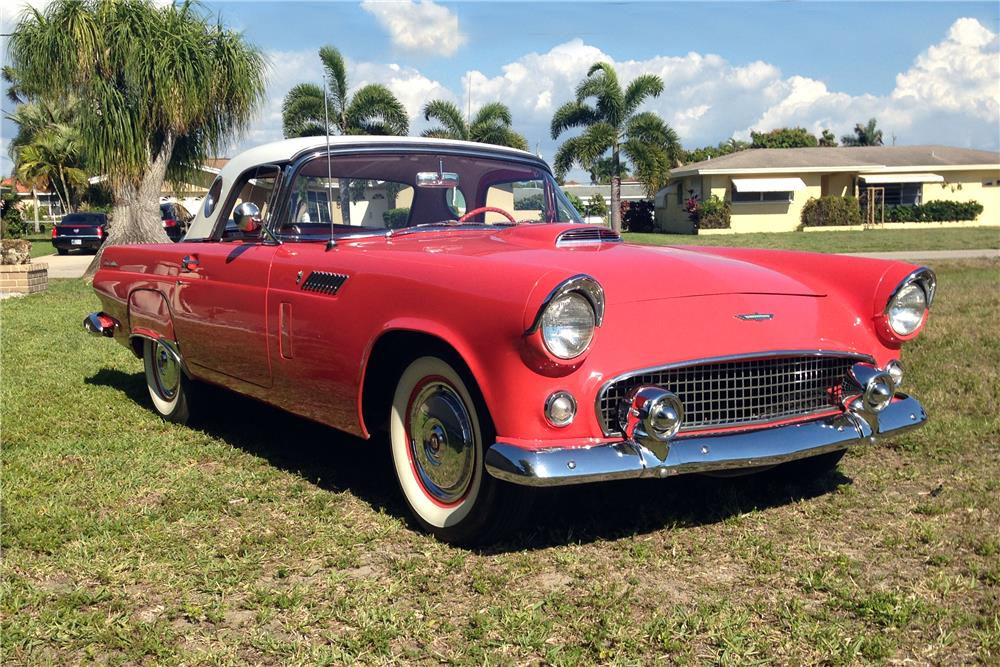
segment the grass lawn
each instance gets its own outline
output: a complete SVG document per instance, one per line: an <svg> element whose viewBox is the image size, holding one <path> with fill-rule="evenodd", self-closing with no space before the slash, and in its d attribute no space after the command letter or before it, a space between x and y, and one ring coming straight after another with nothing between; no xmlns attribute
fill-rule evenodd
<svg viewBox="0 0 1000 667"><path fill-rule="evenodd" d="M663 245L736 246L840 253L919 250L943 250L1000 248L1000 226L974 228L883 230L812 232L762 233L727 235L693 235L625 233L624 238L630 242Z"/></svg>
<svg viewBox="0 0 1000 667"><path fill-rule="evenodd" d="M30 234L23 237L31 242L31 258L54 254L55 250L51 242L51 235L41 234L40 235Z"/></svg>
<svg viewBox="0 0 1000 667"><path fill-rule="evenodd" d="M821 663L1000 663L1000 326L1000 264L981 261L938 265L937 308L924 335L906 349L906 389L923 399L932 419L924 429L847 455L838 471L816 481L788 481L773 471L749 478L687 477L545 491L518 540L479 552L440 544L408 527L385 447L348 438L242 398L217 391L209 416L195 429L164 423L150 409L140 363L118 345L84 335L79 321L98 302L79 281L53 281L47 293L1 302L3 489L0 647L6 664L152 663L159 664L382 664L401 662L476 664Z"/></svg>

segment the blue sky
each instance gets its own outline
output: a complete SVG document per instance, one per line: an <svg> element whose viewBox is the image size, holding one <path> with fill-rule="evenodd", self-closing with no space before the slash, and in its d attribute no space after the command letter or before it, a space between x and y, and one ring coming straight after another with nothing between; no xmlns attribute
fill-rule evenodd
<svg viewBox="0 0 1000 667"><path fill-rule="evenodd" d="M266 52L272 63L268 100L252 130L233 149L281 137L280 99L295 82L322 80L316 51L324 44L336 45L348 59L353 84L383 82L395 91L410 111L414 133L426 127L419 110L425 100L440 96L466 105L471 80L473 108L497 99L511 106L516 126L547 159L558 145L547 136L552 110L571 97L573 87L594 60L611 60L625 79L646 71L661 75L667 84L664 95L647 105L675 127L688 148L748 135L750 130L800 124L815 131L829 126L839 137L856 123L876 115L888 138L905 144L936 143L1000 149L1000 3L894 3L750 2L733 3L595 2L538 3L488 2L436 3L431 0L391 2L203 2L204 8L239 30ZM4 28L11 26L10 3L5 2ZM15 129L3 123L4 140Z"/></svg>

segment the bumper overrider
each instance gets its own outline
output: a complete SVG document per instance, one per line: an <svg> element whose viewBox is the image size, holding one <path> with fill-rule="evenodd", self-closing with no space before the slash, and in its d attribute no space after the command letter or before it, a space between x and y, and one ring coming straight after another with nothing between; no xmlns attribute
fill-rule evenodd
<svg viewBox="0 0 1000 667"><path fill-rule="evenodd" d="M490 475L506 481L527 486L553 486L648 477L660 478L686 473L721 471L770 466L875 442L876 438L896 435L925 424L927 416L921 404L914 398L896 391L897 376L868 364L858 363L852 367L849 380L859 390L844 399L844 411L810 420L775 426L702 435L677 435L684 412L676 396L662 388L647 386L636 388L622 407L622 425L625 437L620 441L585 447L555 447L535 450L498 441L487 450L485 463Z"/></svg>

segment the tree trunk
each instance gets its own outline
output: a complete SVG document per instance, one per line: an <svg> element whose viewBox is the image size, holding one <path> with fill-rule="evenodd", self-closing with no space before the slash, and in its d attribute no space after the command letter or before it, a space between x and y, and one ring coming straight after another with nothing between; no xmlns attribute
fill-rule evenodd
<svg viewBox="0 0 1000 667"><path fill-rule="evenodd" d="M612 154L612 164L613 172L611 182L611 226L614 233L620 234L622 229L621 220L620 194L621 190L620 165L620 159L619 146L615 144Z"/></svg>
<svg viewBox="0 0 1000 667"><path fill-rule="evenodd" d="M172 153L174 142L173 136L169 134L155 159L152 159L144 175L138 184L121 184L112 186L113 204L108 238L98 251L83 277L90 280L99 268L104 251L108 246L135 244L171 243L162 225L159 207L159 199Z"/></svg>
<svg viewBox="0 0 1000 667"><path fill-rule="evenodd" d="M350 204L350 179L343 179L343 178L338 180L339 197L342 216L342 223L346 225L351 225Z"/></svg>
<svg viewBox="0 0 1000 667"><path fill-rule="evenodd" d="M75 211L72 204L70 191L66 183L62 166L60 165L58 169L60 183L61 183L66 202L67 212L71 213Z"/></svg>
<svg viewBox="0 0 1000 667"><path fill-rule="evenodd" d="M39 213L39 203L38 199L37 188L32 187L32 193L34 205L33 207L34 211L34 234L40 234Z"/></svg>

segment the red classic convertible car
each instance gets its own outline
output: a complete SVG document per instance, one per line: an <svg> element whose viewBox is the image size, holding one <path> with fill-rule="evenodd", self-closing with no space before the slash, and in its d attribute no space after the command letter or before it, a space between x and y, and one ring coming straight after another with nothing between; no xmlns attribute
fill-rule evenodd
<svg viewBox="0 0 1000 667"><path fill-rule="evenodd" d="M748 472L800 459L803 471L833 468L845 449L921 425L927 417L918 401L898 391L904 379L899 349L924 327L936 284L931 270L899 262L778 251L629 245L606 228L582 224L542 160L522 151L456 141L369 137L320 137L284 141L252 149L229 162L211 187L185 238L176 244L108 247L93 283L103 308L84 319L87 331L115 338L143 359L152 404L165 419L183 422L199 406L190 394L200 381L220 385L363 438L386 434L402 494L420 524L443 539L464 542L492 536L524 519L529 487L705 472Z"/></svg>

